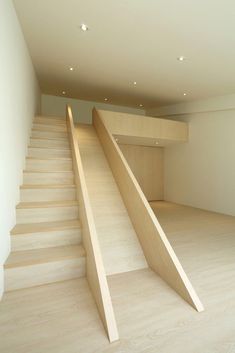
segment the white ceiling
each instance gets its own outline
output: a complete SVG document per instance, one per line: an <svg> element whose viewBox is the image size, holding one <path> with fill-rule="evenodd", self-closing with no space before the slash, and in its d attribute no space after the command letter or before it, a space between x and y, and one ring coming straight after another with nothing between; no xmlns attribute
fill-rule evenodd
<svg viewBox="0 0 235 353"><path fill-rule="evenodd" d="M109 103L138 107L141 103L147 108L185 101L189 101L219 95L235 93L235 0L229 0L36 0L15 0L15 5L38 76L43 93L60 95L64 89L69 97L103 102L106 96ZM82 32L79 27L84 21L91 29L87 32ZM181 63L176 59L182 54L187 59ZM74 66L74 72L69 71L70 66ZM133 81L137 81L137 85L133 86ZM182 96L185 91L188 96Z"/></svg>

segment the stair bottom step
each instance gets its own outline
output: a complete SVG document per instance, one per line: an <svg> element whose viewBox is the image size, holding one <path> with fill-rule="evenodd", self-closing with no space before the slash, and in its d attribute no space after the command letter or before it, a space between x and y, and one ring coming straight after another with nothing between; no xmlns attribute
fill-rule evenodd
<svg viewBox="0 0 235 353"><path fill-rule="evenodd" d="M81 258L71 259L60 261L45 263L36 264L27 266L5 269L5 291L11 291L19 289L28 288L45 284L47 284L86 276L85 275L85 257Z"/></svg>
<svg viewBox="0 0 235 353"><path fill-rule="evenodd" d="M25 251L20 251L12 252L6 262L4 267L5 279L5 290L10 291L18 289L25 288L62 281L85 276L85 253L82 246L66 246L64 247L59 247L43 249L37 249Z"/></svg>

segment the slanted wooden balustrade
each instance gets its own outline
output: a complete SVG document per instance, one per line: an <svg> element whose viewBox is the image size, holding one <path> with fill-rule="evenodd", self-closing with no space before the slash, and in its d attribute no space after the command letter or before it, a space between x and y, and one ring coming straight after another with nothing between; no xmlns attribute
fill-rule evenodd
<svg viewBox="0 0 235 353"><path fill-rule="evenodd" d="M175 291L198 311L200 312L204 310L203 306L192 285L180 263L161 226L153 212L149 204L115 140L110 131L107 127L101 114L95 108L93 111L93 123L96 130L109 163L125 204L131 220L137 234L148 264L150 268L160 275L162 279L166 281Z"/></svg>
<svg viewBox="0 0 235 353"><path fill-rule="evenodd" d="M110 342L112 342L119 339L117 327L112 304L109 290L98 241L97 234L94 221L85 180L82 163L76 138L71 108L68 105L66 111L66 116L69 136L71 145L73 165L75 176L75 181L77 188L77 196L79 204L79 211L80 219L82 224L83 244L87 255L86 270L88 282L90 287L102 320L107 332Z"/></svg>

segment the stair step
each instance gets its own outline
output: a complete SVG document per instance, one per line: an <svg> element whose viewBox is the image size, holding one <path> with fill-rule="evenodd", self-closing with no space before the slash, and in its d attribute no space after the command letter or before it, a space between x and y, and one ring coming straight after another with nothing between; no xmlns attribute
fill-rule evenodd
<svg viewBox="0 0 235 353"><path fill-rule="evenodd" d="M77 201L48 201L46 202L23 202L19 203L16 207L16 216L17 224L37 223L42 222L50 222L76 219L78 216L78 205Z"/></svg>
<svg viewBox="0 0 235 353"><path fill-rule="evenodd" d="M49 131L45 131L37 129L32 128L32 130L31 137L42 138L40 137L49 138L57 138L57 139L61 138L68 139L68 134L67 132Z"/></svg>
<svg viewBox="0 0 235 353"><path fill-rule="evenodd" d="M21 202L32 202L49 201L76 200L76 190L75 185L60 185L62 184L56 185L55 184L49 185L29 185L25 184L20 187L20 198Z"/></svg>
<svg viewBox="0 0 235 353"><path fill-rule="evenodd" d="M41 124L47 124L51 125L49 124L58 125L56 124L61 125L66 125L66 119L61 117L62 118L56 117L49 117L37 116L36 118L35 116L34 123Z"/></svg>
<svg viewBox="0 0 235 353"><path fill-rule="evenodd" d="M27 250L12 252L7 260L5 264L5 285L6 291L17 290L15 289L25 288L71 279L81 277L85 275L85 253L84 248L80 245L74 245L70 246L62 246L51 248Z"/></svg>
<svg viewBox="0 0 235 353"><path fill-rule="evenodd" d="M46 147L65 148L70 148L69 141L67 137L65 138L46 138L41 137L39 138L33 137L30 138L30 143L29 147L42 147L46 148Z"/></svg>
<svg viewBox="0 0 235 353"><path fill-rule="evenodd" d="M52 172L44 171L24 171L23 174L23 183L26 184L36 185L39 184L62 184L66 185L75 183L74 182L74 176L73 171L56 171Z"/></svg>
<svg viewBox="0 0 235 353"><path fill-rule="evenodd" d="M31 157L47 158L60 157L71 157L71 150L67 148L62 148L44 147L29 147L28 150L28 156Z"/></svg>
<svg viewBox="0 0 235 353"><path fill-rule="evenodd" d="M27 157L26 160L26 170L35 171L63 171L72 170L72 159L70 158L43 158L31 157Z"/></svg>
<svg viewBox="0 0 235 353"><path fill-rule="evenodd" d="M40 131L44 131L61 132L65 132L67 135L67 127L66 123L65 125L60 124L60 125L53 124L49 124L35 123L34 121L33 126L33 130L36 131L36 130Z"/></svg>
<svg viewBox="0 0 235 353"><path fill-rule="evenodd" d="M55 230L41 231L30 233L25 233L13 235L11 237L11 250L14 251L27 250L41 248L46 248L58 246L76 245L81 243L81 228L74 228L69 228ZM56 223L55 221L51 223Z"/></svg>

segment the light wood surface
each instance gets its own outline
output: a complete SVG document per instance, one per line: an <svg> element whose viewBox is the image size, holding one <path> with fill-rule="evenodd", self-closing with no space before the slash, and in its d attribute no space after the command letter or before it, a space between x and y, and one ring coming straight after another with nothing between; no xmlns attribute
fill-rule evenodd
<svg viewBox="0 0 235 353"><path fill-rule="evenodd" d="M147 199L148 200L163 200L163 163L164 151L161 147L156 148L144 146L130 145L124 145L118 143L118 144L134 175Z"/></svg>
<svg viewBox="0 0 235 353"><path fill-rule="evenodd" d="M79 220L73 220L69 221L67 220L65 221L49 222L26 224L19 224L15 226L11 232L11 248L12 252L17 251L34 249L43 248L56 247L70 245L76 245L81 243L81 228Z"/></svg>
<svg viewBox="0 0 235 353"><path fill-rule="evenodd" d="M45 131L63 132L67 132L67 125L65 124L49 124L45 122L46 123L38 123L34 122L33 126L33 130L36 131L36 130Z"/></svg>
<svg viewBox="0 0 235 353"><path fill-rule="evenodd" d="M35 138L31 137L30 140L30 147L44 147L44 148L48 147L63 148L67 148L69 147L69 143L68 139L64 138L60 139L56 138L45 138L41 137L39 138Z"/></svg>
<svg viewBox="0 0 235 353"><path fill-rule="evenodd" d="M180 263L163 230L148 203L133 174L118 146L113 137L106 127L98 112L94 108L93 113L93 122L107 158L118 185L130 217L137 234L147 261L150 267L164 279L172 288L198 311L204 311L203 306L194 289Z"/></svg>
<svg viewBox="0 0 235 353"><path fill-rule="evenodd" d="M49 117L37 116L36 116L34 120L34 123L39 124L39 123L44 124L52 124L54 126L59 124L60 125L68 126L66 124L66 119L64 118Z"/></svg>
<svg viewBox="0 0 235 353"><path fill-rule="evenodd" d="M23 251L13 252L7 260L5 264L5 268L8 269L18 267L28 266L36 264L39 264L47 262L51 262L79 257L85 257L85 253L83 248L80 244L76 246L63 246L51 248L37 249Z"/></svg>
<svg viewBox="0 0 235 353"><path fill-rule="evenodd" d="M67 123L73 159L73 164L77 189L77 195L79 203L79 212L82 225L83 241L87 256L86 267L87 278L101 318L108 335L110 342L113 342L119 339L119 336L110 295L102 258L99 246L95 224L91 207L84 174L81 158L78 147L73 120L71 108L67 106L66 112L67 114Z"/></svg>
<svg viewBox="0 0 235 353"><path fill-rule="evenodd" d="M45 284L53 282L62 281L68 279L77 278L85 275L85 253L83 247L80 245L64 246L46 248L12 252L5 264L5 290L8 291Z"/></svg>
<svg viewBox="0 0 235 353"><path fill-rule="evenodd" d="M120 341L110 344L103 332L103 328L87 283L84 278L6 293L0 305L0 351L4 353L40 353L44 352L57 353L195 353L234 353L235 349L234 329L235 325L235 287L234 283L235 271L235 218L192 208L161 202L152 204L168 237L207 309L199 315L188 305L184 305L183 300L158 276L150 270L133 271L108 277L109 284L120 334Z"/></svg>
<svg viewBox="0 0 235 353"><path fill-rule="evenodd" d="M148 267L137 237L115 181L94 128L90 125L77 124L76 130L79 148L83 165L86 182L96 227L105 269L106 275L134 270Z"/></svg>
<svg viewBox="0 0 235 353"><path fill-rule="evenodd" d="M17 224L22 224L44 222L51 222L56 221L76 219L78 216L78 205L76 201L53 201L49 202L23 202L16 206L16 218Z"/></svg>
<svg viewBox="0 0 235 353"><path fill-rule="evenodd" d="M33 128L32 130L31 137L38 138L53 138L57 139L62 138L67 139L67 132L53 131L51 131L36 129Z"/></svg>
<svg viewBox="0 0 235 353"><path fill-rule="evenodd" d="M121 143L139 144L143 144L152 146L156 146L155 144L156 140L163 146L171 143L184 142L188 142L188 127L186 123L182 122L137 115L109 111L99 110L99 114L102 118L110 132L118 137Z"/></svg>
<svg viewBox="0 0 235 353"><path fill-rule="evenodd" d="M73 171L58 171L54 172L30 171L24 171L23 174L23 183L26 184L35 185L39 184L42 185L42 184L46 185L51 183L58 184L74 184L74 176Z"/></svg>
<svg viewBox="0 0 235 353"><path fill-rule="evenodd" d="M21 201L16 208L17 224L11 232L11 253L4 267L5 281L5 289L9 291L21 288L35 286L67 279L77 278L85 275L85 254L81 244L81 228L78 219L78 206L72 168L71 152L69 148L66 120L62 121L55 126L46 118L38 119L33 129L37 131L63 133L63 137L35 139L31 137L28 151L30 156L26 158L26 169L24 173L24 183L20 188L20 195ZM40 141L40 147L32 146L34 141ZM32 157L32 149L34 152Z"/></svg>
<svg viewBox="0 0 235 353"><path fill-rule="evenodd" d="M32 171L68 171L72 170L72 159L70 158L42 158L44 159L33 157L27 157L26 160L26 169Z"/></svg>
<svg viewBox="0 0 235 353"><path fill-rule="evenodd" d="M72 200L76 200L76 194L75 185L63 185L58 184L46 185L30 185L24 184L24 185L20 187L20 201L23 202L29 202L52 201L60 201L65 200L69 201Z"/></svg>
<svg viewBox="0 0 235 353"><path fill-rule="evenodd" d="M40 147L29 147L28 150L28 156L31 157L35 157L44 158L48 157L52 158L55 157L59 157L66 158L71 157L71 151L67 148L58 148L48 147L44 148Z"/></svg>

